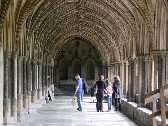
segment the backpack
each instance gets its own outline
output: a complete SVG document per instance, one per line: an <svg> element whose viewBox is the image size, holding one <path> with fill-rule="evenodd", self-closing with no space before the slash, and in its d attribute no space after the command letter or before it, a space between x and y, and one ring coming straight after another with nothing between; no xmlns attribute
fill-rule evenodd
<svg viewBox="0 0 168 126"><path fill-rule="evenodd" d="M96 83L91 89L91 93L90 91L91 95L90 93L91 97L92 97L96 95L97 93L97 89L98 91Z"/></svg>
<svg viewBox="0 0 168 126"><path fill-rule="evenodd" d="M86 81L82 78L83 88L84 93L87 93L88 92L87 87Z"/></svg>

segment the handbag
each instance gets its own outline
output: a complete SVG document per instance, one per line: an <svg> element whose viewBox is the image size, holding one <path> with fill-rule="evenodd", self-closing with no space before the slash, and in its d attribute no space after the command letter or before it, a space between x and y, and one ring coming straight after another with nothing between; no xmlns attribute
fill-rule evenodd
<svg viewBox="0 0 168 126"><path fill-rule="evenodd" d="M94 94L97 94L97 89L98 91L97 83L94 88Z"/></svg>
<svg viewBox="0 0 168 126"><path fill-rule="evenodd" d="M74 107L76 102L76 100L74 96L71 101L72 106Z"/></svg>

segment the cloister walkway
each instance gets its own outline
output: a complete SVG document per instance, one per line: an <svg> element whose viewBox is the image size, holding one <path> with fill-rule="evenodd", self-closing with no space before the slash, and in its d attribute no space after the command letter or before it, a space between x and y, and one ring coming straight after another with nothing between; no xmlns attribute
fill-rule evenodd
<svg viewBox="0 0 168 126"><path fill-rule="evenodd" d="M91 97L87 96L84 97L84 108L83 112L81 112L76 110L77 106L77 104L73 107L71 103L72 96L55 96L53 100L53 101L50 102L42 105L42 107L40 108L34 113L29 114L26 118L22 119L18 124L18 126L138 126L124 115L122 113L114 111L113 107L111 112L110 112L96 112L95 105L92 101ZM103 102L104 108L105 111L107 110L107 103Z"/></svg>

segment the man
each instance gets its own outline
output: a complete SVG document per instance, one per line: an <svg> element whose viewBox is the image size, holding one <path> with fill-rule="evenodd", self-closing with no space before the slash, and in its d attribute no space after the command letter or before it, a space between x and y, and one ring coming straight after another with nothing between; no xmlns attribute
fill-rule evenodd
<svg viewBox="0 0 168 126"><path fill-rule="evenodd" d="M83 103L83 97L84 91L83 90L83 86L82 77L81 79L78 73L75 77L76 81L76 86L74 95L77 95L77 100L78 106L77 110L80 111L82 111Z"/></svg>

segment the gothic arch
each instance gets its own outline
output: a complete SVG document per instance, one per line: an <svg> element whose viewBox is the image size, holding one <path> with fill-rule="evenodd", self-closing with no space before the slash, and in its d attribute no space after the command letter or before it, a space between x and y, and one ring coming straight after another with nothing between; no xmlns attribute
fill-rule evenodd
<svg viewBox="0 0 168 126"><path fill-rule="evenodd" d="M59 73L59 79L62 80L67 80L68 78L68 65L66 60L65 59L61 59L59 62L58 67L59 71L58 69Z"/></svg>
<svg viewBox="0 0 168 126"><path fill-rule="evenodd" d="M77 57L77 59L74 59L73 63L72 61L72 68L73 74L72 72L73 76L73 77L77 74L81 75L82 77L81 73L82 75L81 71L82 65L81 59L80 61Z"/></svg>
<svg viewBox="0 0 168 126"><path fill-rule="evenodd" d="M88 59L86 62L86 79L89 80L94 80L95 78L95 63L92 59Z"/></svg>

